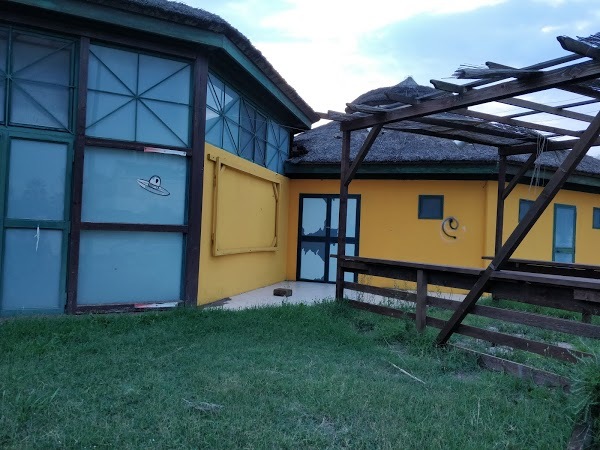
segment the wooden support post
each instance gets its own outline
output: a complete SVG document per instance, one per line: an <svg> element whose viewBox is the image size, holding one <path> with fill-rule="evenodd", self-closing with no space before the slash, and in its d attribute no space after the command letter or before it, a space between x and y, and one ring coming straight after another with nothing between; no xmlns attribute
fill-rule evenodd
<svg viewBox="0 0 600 450"><path fill-rule="evenodd" d="M583 311L582 314L582 320L580 320L584 323L589 324L591 323L592 315L590 311Z"/></svg>
<svg viewBox="0 0 600 450"><path fill-rule="evenodd" d="M493 260L479 278L459 307L445 325L436 339L437 345L445 345L456 329L483 293L494 271L508 260L565 183L569 176L576 168L600 133L600 112L588 127L585 132L569 153L536 200L521 222L517 226L505 243L495 256Z"/></svg>
<svg viewBox="0 0 600 450"><path fill-rule="evenodd" d="M418 332L422 332L426 329L427 309L427 277L426 273L422 270L418 270L417 274L416 317L416 327Z"/></svg>
<svg viewBox="0 0 600 450"><path fill-rule="evenodd" d="M84 154L85 142L85 134L89 56L90 38L82 37L80 41L79 52L79 66L77 96L77 107L75 129L75 138L72 174L71 223L71 230L68 237L69 241L68 272L66 310L67 314L75 314L77 307L77 301L81 223Z"/></svg>
<svg viewBox="0 0 600 450"><path fill-rule="evenodd" d="M504 207L504 195L506 175L506 156L500 156L499 159L498 184L496 220L495 243L495 256L502 246L503 238Z"/></svg>
<svg viewBox="0 0 600 450"><path fill-rule="evenodd" d="M345 181L349 172L350 150L351 132L344 130L342 141L342 149L340 175L340 186L338 234L338 248L337 252L338 258L336 277L336 300L343 300L344 296L344 272L341 267L340 257L345 256L346 238L347 213L348 193L348 185Z"/></svg>

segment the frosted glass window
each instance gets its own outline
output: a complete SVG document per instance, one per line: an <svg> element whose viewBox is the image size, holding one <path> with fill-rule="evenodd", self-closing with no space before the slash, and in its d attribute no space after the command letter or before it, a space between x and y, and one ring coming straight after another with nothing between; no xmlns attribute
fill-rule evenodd
<svg viewBox="0 0 600 450"><path fill-rule="evenodd" d="M329 258L329 267L328 282L336 282L337 262L337 258ZM355 244L346 244L345 249L345 256L356 256L356 248ZM337 255L338 244L330 244L330 255ZM347 272L344 275L344 281L354 281L354 274Z"/></svg>
<svg viewBox="0 0 600 450"><path fill-rule="evenodd" d="M555 209L555 247L573 248L575 235L574 236L575 216L576 212L575 208L557 206Z"/></svg>
<svg viewBox="0 0 600 450"><path fill-rule="evenodd" d="M288 157L289 149L289 133L285 128L280 126L273 121L269 121L268 125L267 142L267 152L266 159L268 168L279 173L284 173L284 163Z"/></svg>
<svg viewBox="0 0 600 450"><path fill-rule="evenodd" d="M45 142L29 140L13 139L10 146L7 217L18 219L64 220L65 186L68 149L67 144Z"/></svg>
<svg viewBox="0 0 600 450"><path fill-rule="evenodd" d="M357 198L348 198L347 209L347 224L346 237L352 238L356 237L357 215ZM331 202L331 224L330 233L331 237L338 237L339 219L339 198L334 198Z"/></svg>
<svg viewBox="0 0 600 450"><path fill-rule="evenodd" d="M5 236L2 294L0 301L2 311L14 311L42 309L47 310L59 310L64 307L61 293L62 231L41 229L38 236L36 229L6 229Z"/></svg>
<svg viewBox="0 0 600 450"><path fill-rule="evenodd" d="M207 142L279 173L284 173L284 162L288 158L289 138L289 132L260 112L245 99L233 89L213 74L209 74L207 89L207 100L205 138Z"/></svg>
<svg viewBox="0 0 600 450"><path fill-rule="evenodd" d="M72 97L72 60L73 46L71 42L21 33L13 32L10 53L11 57L10 92L11 97L10 120L11 124L19 124L66 130L70 129L70 108Z"/></svg>
<svg viewBox="0 0 600 450"><path fill-rule="evenodd" d="M300 278L306 280L324 281L325 271L325 260L326 256L325 254L326 244L322 242L302 242L300 252Z"/></svg>
<svg viewBox="0 0 600 450"><path fill-rule="evenodd" d="M326 231L327 201L323 198L304 198L302 201L302 236L326 236Z"/></svg>
<svg viewBox="0 0 600 450"><path fill-rule="evenodd" d="M96 45L91 45L90 50L88 84L88 100L86 124L86 135L114 139L145 142L164 145L189 147L190 139L191 69L189 63Z"/></svg>
<svg viewBox="0 0 600 450"><path fill-rule="evenodd" d="M83 231L81 235L79 265L78 290L78 303L84 305L160 301L176 301L181 299L182 267L184 243L183 235L178 233L126 232L98 231Z"/></svg>
<svg viewBox="0 0 600 450"><path fill-rule="evenodd" d="M82 220L86 222L111 222L180 225L186 223L187 158L181 156L91 147L85 150L82 210Z"/></svg>

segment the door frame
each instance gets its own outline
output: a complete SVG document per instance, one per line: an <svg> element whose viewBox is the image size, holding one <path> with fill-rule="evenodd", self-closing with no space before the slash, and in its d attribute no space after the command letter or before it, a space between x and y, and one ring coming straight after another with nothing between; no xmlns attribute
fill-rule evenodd
<svg viewBox="0 0 600 450"><path fill-rule="evenodd" d="M557 249L556 244L556 227L557 225L556 220L557 214L557 210L561 208L567 209L571 209L574 211L573 230L573 249L572 247L573 262L571 263L575 263L576 249L576 238L577 216L577 208L575 205L571 205L555 203L554 206L553 226L552 245L552 261L555 262L555 254ZM565 247L558 247L561 248L567 248Z"/></svg>
<svg viewBox="0 0 600 450"><path fill-rule="evenodd" d="M330 237L331 223L331 200L335 199L339 199L339 194L299 194L297 241L296 264L296 280L319 283L334 284L336 280L330 281L326 281L329 273L330 255L330 244L337 244L337 238ZM301 243L303 240L313 242L321 242L325 244L324 276L324 280L311 280L300 278L301 258ZM326 210L325 229L325 236L311 236L307 238L302 236L303 200L307 198L325 199L327 204ZM346 244L355 244L355 253L359 255L360 229L361 207L361 194L348 195L348 199L357 199L355 238L346 237ZM354 282L358 279L355 273Z"/></svg>
<svg viewBox="0 0 600 450"><path fill-rule="evenodd" d="M69 239L71 227L70 219L71 203L72 166L74 151L74 140L72 135L61 132L38 130L15 129L14 127L8 127L0 130L0 180L4 180L0 184L0 287L3 279L5 233L6 229L29 229L34 230L38 227L43 230L60 230L63 234L61 246L61 261L59 293L61 303L57 309L39 309L22 311L25 314L33 312L38 313L64 313L67 300L67 280ZM12 139L51 143L65 144L67 148L65 175L65 184L63 220L43 220L6 218L9 185L10 149ZM2 293L0 290L0 315L11 315L20 313L20 311L2 311Z"/></svg>

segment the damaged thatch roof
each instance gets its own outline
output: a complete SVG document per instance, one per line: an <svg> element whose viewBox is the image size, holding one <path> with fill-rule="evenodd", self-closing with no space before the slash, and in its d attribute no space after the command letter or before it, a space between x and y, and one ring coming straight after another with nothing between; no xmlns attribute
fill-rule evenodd
<svg viewBox="0 0 600 450"><path fill-rule="evenodd" d="M498 152L496 147L461 142L430 136L385 129L380 132L362 165L390 165L390 171L393 165L435 165L496 164L498 160ZM339 170L341 151L341 134L339 122L332 122L297 135L294 139L294 156L288 160L288 166L331 165L332 169ZM372 106L390 105L397 102L389 97L391 92L411 99L437 91L432 88L419 85L410 77L395 86L374 89L358 97L352 104ZM542 167L555 168L563 161L568 151L544 152L537 160ZM579 165L577 171L582 174L600 177L600 160L587 155ZM368 129L355 130L351 135L351 158L355 157L368 133ZM528 155L509 156L507 161L519 164L527 159ZM534 133L530 130L521 130L517 128L515 132ZM515 131L515 126L506 128Z"/></svg>
<svg viewBox="0 0 600 450"><path fill-rule="evenodd" d="M179 24L193 26L208 31L224 35L270 79L312 122L318 121L319 117L314 111L284 79L268 61L259 50L254 47L248 38L222 18L199 8L195 8L179 2L164 0L83 0L89 3L98 4L157 18Z"/></svg>

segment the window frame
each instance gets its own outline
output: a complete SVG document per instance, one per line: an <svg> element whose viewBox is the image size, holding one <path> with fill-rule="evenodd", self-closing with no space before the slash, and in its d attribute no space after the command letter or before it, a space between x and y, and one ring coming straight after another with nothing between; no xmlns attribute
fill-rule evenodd
<svg viewBox="0 0 600 450"><path fill-rule="evenodd" d="M6 74L4 80L4 104L0 105L4 112L4 118L0 123L0 127L9 130L19 130L28 129L36 133L39 131L46 131L50 133L59 133L63 135L67 134L72 137L75 132L76 113L75 112L77 100L78 79L77 72L79 64L78 49L78 39L69 36L58 34L54 32L15 25L0 25L0 30L4 30L7 34L6 55ZM50 39L61 42L65 45L60 49L70 47L70 54L69 83L66 87L69 93L67 117L67 128L42 126L31 124L12 123L10 115L12 100L11 84L13 83L13 79L11 71L12 61L12 53L13 33L18 33L31 36ZM38 84L43 84L43 82L35 81L29 81Z"/></svg>
<svg viewBox="0 0 600 450"><path fill-rule="evenodd" d="M535 202L534 200L524 199L519 199L518 219L518 223L521 222L530 209L531 207ZM525 205L527 205L527 209L525 210L524 211Z"/></svg>
<svg viewBox="0 0 600 450"><path fill-rule="evenodd" d="M592 216L592 228L595 229L600 229L600 207L593 207Z"/></svg>
<svg viewBox="0 0 600 450"><path fill-rule="evenodd" d="M444 195L440 194L433 195L429 194L422 194L424 195L419 195L418 200L418 220L442 220L444 216ZM423 211L424 207L423 203L428 200L435 200L441 200L441 209L439 215L431 216L425 216Z"/></svg>

